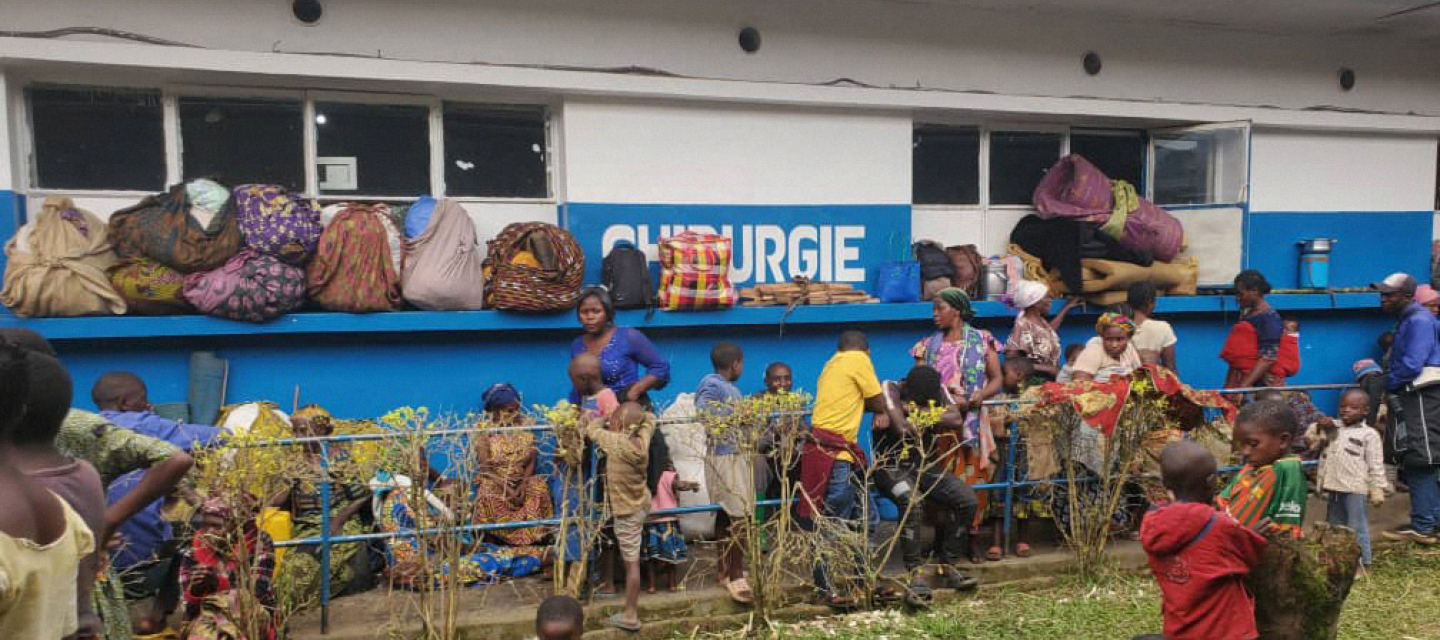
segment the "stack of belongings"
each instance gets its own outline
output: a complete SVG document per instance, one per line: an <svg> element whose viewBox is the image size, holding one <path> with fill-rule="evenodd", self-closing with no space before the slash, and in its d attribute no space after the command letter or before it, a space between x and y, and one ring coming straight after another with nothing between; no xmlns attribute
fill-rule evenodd
<svg viewBox="0 0 1440 640"><path fill-rule="evenodd" d="M90 212L75 207L69 198L50 196L32 221L23 226L5 246L7 260L0 300L17 315L24 317L68 316L124 314L128 306L111 286L106 270L115 265L117 259L109 241L106 224Z"/></svg>
<svg viewBox="0 0 1440 640"><path fill-rule="evenodd" d="M184 296L184 279L187 275L219 269L238 253L242 242L229 189L210 180L200 179L171 187L167 192L148 196L134 206L114 212L109 221L109 234L122 263L110 271L111 283L133 312L147 314L180 313L191 311L194 307Z"/></svg>
<svg viewBox="0 0 1440 640"><path fill-rule="evenodd" d="M1176 263L1185 246L1184 228L1177 218L1137 194L1132 184L1122 180L1112 180L1082 156L1069 155L1051 167L1034 191L1033 202L1038 213L1022 219L1011 233L1012 252L1040 263L1042 280L1051 282L1054 294L1082 294L1097 304L1109 304L1123 300L1129 284L1150 279L1166 294L1194 294L1197 266L1194 256Z"/></svg>
<svg viewBox="0 0 1440 640"><path fill-rule="evenodd" d="M732 308L737 300L737 293L728 277L731 261L731 239L725 236L687 231L671 237L660 239L658 244L661 266L661 282L657 297L659 308L669 311Z"/></svg>
<svg viewBox="0 0 1440 640"><path fill-rule="evenodd" d="M872 297L865 291L855 289L851 284L813 282L806 278L797 277L790 283L762 285L740 290L739 295L743 299L742 306L750 307L792 305L816 305L870 303L879 303L878 299Z"/></svg>
<svg viewBox="0 0 1440 640"><path fill-rule="evenodd" d="M409 208L404 226L406 238L402 288L405 300L419 309L441 311L482 309L484 305L484 282L483 259L473 222L466 210L453 200L437 200L425 195Z"/></svg>
<svg viewBox="0 0 1440 640"><path fill-rule="evenodd" d="M485 305L495 309L528 312L550 312L567 310L574 306L579 294L585 269L585 257L573 235L554 225L536 222L508 224L498 235L487 243L487 255L483 261L483 279L485 283Z"/></svg>
<svg viewBox="0 0 1440 640"><path fill-rule="evenodd" d="M403 241L386 204L369 205L346 203L328 206L320 212L323 226L315 255L306 270L307 292L311 299L322 308L333 311L360 313L397 310L402 306L401 275L403 268Z"/></svg>

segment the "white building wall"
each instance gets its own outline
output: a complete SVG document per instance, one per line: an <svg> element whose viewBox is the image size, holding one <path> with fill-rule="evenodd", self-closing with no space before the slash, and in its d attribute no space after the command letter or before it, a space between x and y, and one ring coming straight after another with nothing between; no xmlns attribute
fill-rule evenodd
<svg viewBox="0 0 1440 640"><path fill-rule="evenodd" d="M564 107L567 199L573 202L620 203L772 205L859 204L906 204L910 203L912 119L902 114L879 115L723 105L635 103L568 99Z"/></svg>
<svg viewBox="0 0 1440 640"><path fill-rule="evenodd" d="M1437 140L1435 136L1391 136L1374 134L1330 133L1258 129L1253 133L1252 144L1250 202L1252 211L1322 212L1375 211L1427 211L1435 208Z"/></svg>

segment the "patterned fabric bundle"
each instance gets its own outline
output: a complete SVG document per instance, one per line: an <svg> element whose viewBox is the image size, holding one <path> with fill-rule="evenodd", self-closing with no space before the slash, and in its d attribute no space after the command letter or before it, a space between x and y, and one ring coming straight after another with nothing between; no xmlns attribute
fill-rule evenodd
<svg viewBox="0 0 1440 640"><path fill-rule="evenodd" d="M130 313L146 315L159 315L190 312L194 309L183 297L184 275L158 262L142 257L129 259L110 269L109 276L115 291L126 301Z"/></svg>
<svg viewBox="0 0 1440 640"><path fill-rule="evenodd" d="M1184 248L1185 242L1183 225L1178 218L1144 198L1138 197L1132 184L1118 179L1113 184L1116 206L1110 222L1115 222L1122 208L1129 209L1124 213L1123 232L1119 239L1122 245L1134 251L1147 252L1160 262L1173 262Z"/></svg>
<svg viewBox="0 0 1440 640"><path fill-rule="evenodd" d="M237 222L246 246L260 253L273 256L288 264L300 265L305 263L313 253L322 231L319 213L310 201L288 192L281 186L253 184L237 187L233 193Z"/></svg>
<svg viewBox="0 0 1440 640"><path fill-rule="evenodd" d="M260 254L250 249L239 252L220 269L186 276L183 291L184 298L202 312L217 317L255 322L266 322L298 308L303 304L305 274L300 268L284 264L274 257Z"/></svg>
<svg viewBox="0 0 1440 640"><path fill-rule="evenodd" d="M234 215L233 200L225 199L217 211L192 202L191 190L183 184L172 187L167 193L149 196L134 206L114 212L109 220L109 233L118 254L123 258L145 256L183 273L189 273L212 270L226 263L240 249L241 237ZM194 182L196 194L207 194L223 188L208 181L199 180ZM216 199L206 196L199 201L213 206Z"/></svg>
<svg viewBox="0 0 1440 640"><path fill-rule="evenodd" d="M1071 218L1086 222L1103 223L1109 219L1113 208L1113 197L1110 179L1098 168L1081 156L1072 154L1063 158L1048 170L1036 187L1032 199L1039 216L1046 220L1059 217Z"/></svg>
<svg viewBox="0 0 1440 640"><path fill-rule="evenodd" d="M658 300L659 308L666 310L695 310L733 307L738 296L728 277L731 260L731 240L724 236L688 231L659 241L659 252L662 271Z"/></svg>
<svg viewBox="0 0 1440 640"><path fill-rule="evenodd" d="M306 270L309 297L324 308L335 311L358 313L395 310L401 306L400 269L390 242L399 235L388 216L388 208L383 205L348 204L334 216L321 235L315 256Z"/></svg>
<svg viewBox="0 0 1440 640"><path fill-rule="evenodd" d="M6 244L5 251L8 260L0 300L19 317L71 316L126 313L126 303L111 287L104 271L115 263L116 257L107 238L105 223L89 212L75 208L70 198L46 198L34 221L26 225Z"/></svg>
<svg viewBox="0 0 1440 640"><path fill-rule="evenodd" d="M428 310L477 310L484 307L484 271L473 221L463 207L451 200L443 200L433 205L432 210L426 214L427 224L416 236L406 242L407 259L403 268L402 288L405 299L418 308Z"/></svg>
<svg viewBox="0 0 1440 640"><path fill-rule="evenodd" d="M569 232L549 224L533 222L509 224L498 236L488 242L488 254L483 263L487 281L486 305L495 309L534 312L554 312L572 308L578 296L584 275L585 258L577 242Z"/></svg>

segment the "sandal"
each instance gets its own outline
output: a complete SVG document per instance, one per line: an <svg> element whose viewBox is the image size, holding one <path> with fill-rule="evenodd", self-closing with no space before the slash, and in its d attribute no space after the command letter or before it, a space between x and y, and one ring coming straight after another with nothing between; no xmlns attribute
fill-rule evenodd
<svg viewBox="0 0 1440 640"><path fill-rule="evenodd" d="M930 587L922 580L917 579L911 582L906 592L905 599L905 603L912 608L925 608L929 606L933 600L933 593Z"/></svg>
<svg viewBox="0 0 1440 640"><path fill-rule="evenodd" d="M631 621L625 620L622 613L617 613L603 621L604 625L619 629L631 633L638 633L642 628L642 624L639 620Z"/></svg>
<svg viewBox="0 0 1440 640"><path fill-rule="evenodd" d="M993 562L999 561L1003 559L1004 555L1003 549L998 546L992 546L986 553L986 560Z"/></svg>
<svg viewBox="0 0 1440 640"><path fill-rule="evenodd" d="M725 583L725 587L730 595L731 599L740 604L753 604L753 593L746 578L743 577L738 579Z"/></svg>
<svg viewBox="0 0 1440 640"><path fill-rule="evenodd" d="M1032 556L1033 554L1031 547L1026 543L1018 543L1016 546L1015 555L1020 558L1027 558Z"/></svg>
<svg viewBox="0 0 1440 640"><path fill-rule="evenodd" d="M940 574L946 586L956 591L963 592L975 590L979 585L979 580L972 576L961 572L953 566L943 566Z"/></svg>
<svg viewBox="0 0 1440 640"><path fill-rule="evenodd" d="M852 610L856 607L856 601L851 598L839 595L831 594L821 596L821 603L829 607L833 611L842 613Z"/></svg>

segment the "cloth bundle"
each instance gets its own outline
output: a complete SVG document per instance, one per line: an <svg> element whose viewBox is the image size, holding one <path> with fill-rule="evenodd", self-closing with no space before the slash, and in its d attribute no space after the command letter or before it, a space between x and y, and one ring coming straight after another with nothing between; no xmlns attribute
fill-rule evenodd
<svg viewBox="0 0 1440 640"><path fill-rule="evenodd" d="M1101 230L1130 250L1150 255L1161 261L1170 262L1184 249L1184 230L1180 221L1164 210L1138 195L1133 186L1124 181L1113 181L1085 158L1073 154L1063 158L1050 168L1035 189L1032 200L1041 218L1047 220L1059 218L1102 225Z"/></svg>
<svg viewBox="0 0 1440 640"><path fill-rule="evenodd" d="M121 258L148 257L183 273L190 273L214 269L222 265L240 250L241 239L228 189L209 180L196 180L191 183L173 186L168 192L147 197L134 206L114 212L109 220L109 235Z"/></svg>
<svg viewBox="0 0 1440 640"><path fill-rule="evenodd" d="M122 314L127 310L125 302L113 289L105 273L117 260L108 239L106 225L90 212L75 208L70 198L50 197L45 200L34 221L24 226L6 245L7 264L0 300L18 316L29 317Z"/></svg>
<svg viewBox="0 0 1440 640"><path fill-rule="evenodd" d="M306 270L307 291L311 299L328 310L356 313L394 310L401 306L400 276L401 268L399 234L388 216L388 208L383 205L345 204L336 209L327 208L326 213L334 211L333 219L328 221L320 238L315 255Z"/></svg>
<svg viewBox="0 0 1440 640"><path fill-rule="evenodd" d="M569 232L548 223L512 223L487 244L487 255L483 262L486 279L486 302L491 308L516 311L543 312L564 310L573 307L582 283L585 265L585 257L574 237Z"/></svg>
<svg viewBox="0 0 1440 640"><path fill-rule="evenodd" d="M250 184L235 188L233 192L237 222L246 246L262 254L274 256L283 262L294 265L304 264L314 252L322 231L319 213L310 201L288 192L282 187L275 185Z"/></svg>
<svg viewBox="0 0 1440 640"><path fill-rule="evenodd" d="M109 277L114 289L125 301L131 313L146 315L160 315L190 312L194 308L183 298L184 275L158 262L142 257L127 259L109 270Z"/></svg>
<svg viewBox="0 0 1440 640"><path fill-rule="evenodd" d="M255 322L266 322L300 307L304 301L304 272L300 268L283 263L271 256L261 254L251 249L244 249L231 258L223 267L209 272L186 275L183 291L185 299L201 312L217 317Z"/></svg>
<svg viewBox="0 0 1440 640"><path fill-rule="evenodd" d="M664 310L697 310L733 307L737 299L737 293L728 277L731 260L731 239L725 236L687 231L675 236L661 239L658 244L660 260L662 268L658 304Z"/></svg>
<svg viewBox="0 0 1440 640"><path fill-rule="evenodd" d="M421 310L479 310L484 306L484 278L483 263L473 221L463 207L451 200L441 200L425 213L426 224L417 235L406 241L406 256L402 280L402 290L406 300ZM412 206L412 217L407 217L407 236L414 211Z"/></svg>

